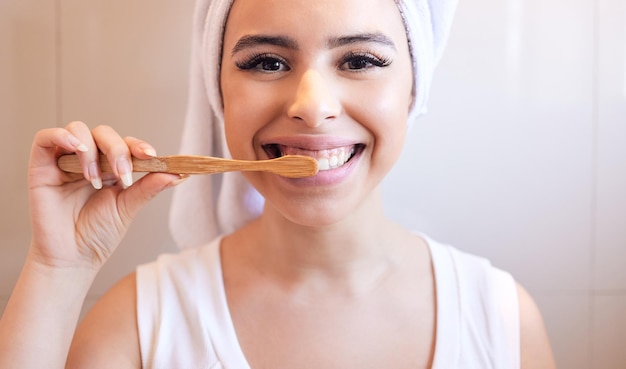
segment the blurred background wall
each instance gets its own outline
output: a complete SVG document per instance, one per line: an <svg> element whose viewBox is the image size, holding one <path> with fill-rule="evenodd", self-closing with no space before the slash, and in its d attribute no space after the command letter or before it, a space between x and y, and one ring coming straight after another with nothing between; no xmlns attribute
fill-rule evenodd
<svg viewBox="0 0 626 369"><path fill-rule="evenodd" d="M412 129L402 158L383 186L390 216L412 229L420 230L441 241L490 258L495 265L509 271L531 291L543 311L560 369L626 368L626 102L626 1L614 0L462 0L447 51L435 77L429 113ZM90 125L109 124L125 135L134 135L152 142L161 154L176 153L185 111L190 28L193 1L133 0L0 0L0 124L3 140L0 149L4 161L0 197L0 313L8 299L24 259L30 236L26 192L26 170L31 140L37 130L81 119ZM162 252L175 251L166 226L170 194L165 193L143 210L121 247L101 272L86 301L86 309L121 276Z"/></svg>

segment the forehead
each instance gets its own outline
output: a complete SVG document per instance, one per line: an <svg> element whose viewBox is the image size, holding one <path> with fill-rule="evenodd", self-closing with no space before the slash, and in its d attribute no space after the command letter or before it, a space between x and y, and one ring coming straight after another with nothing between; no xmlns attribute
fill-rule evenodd
<svg viewBox="0 0 626 369"><path fill-rule="evenodd" d="M229 13L225 38L229 33L233 36L258 33L288 33L296 37L300 35L304 37L332 37L339 34L367 32L374 33L382 33L402 37L406 34L400 13L394 0L235 0Z"/></svg>

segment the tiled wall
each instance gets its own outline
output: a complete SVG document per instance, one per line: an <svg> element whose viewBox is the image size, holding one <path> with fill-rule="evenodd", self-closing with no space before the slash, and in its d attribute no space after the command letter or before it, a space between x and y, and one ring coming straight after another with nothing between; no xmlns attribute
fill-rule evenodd
<svg viewBox="0 0 626 369"><path fill-rule="evenodd" d="M389 213L410 227L423 230L435 237L469 251L488 256L494 264L509 271L533 293L544 314L560 368L626 368L626 181L626 1L617 0L462 0L449 46L435 80L430 112L412 132L403 158L386 187L386 195L392 204Z"/></svg>
<svg viewBox="0 0 626 369"><path fill-rule="evenodd" d="M0 199L2 206L0 213L0 307L3 308L15 282L24 258L29 238L28 215L26 191L26 168L31 139L37 129L55 124L57 108L55 102L55 8L53 3L29 0L19 1L0 2L0 125L3 137L0 151L5 163L0 184Z"/></svg>
<svg viewBox="0 0 626 369"><path fill-rule="evenodd" d="M36 130L46 127L62 126L72 120L82 120L94 127L99 124L107 124L116 128L121 134L138 136L152 143L160 154L176 154L185 111L188 75L190 22L194 1L59 0L55 1L1 0L0 5L0 121L4 139L0 149L6 163L1 185L0 310L4 307L19 273L29 242L29 224L26 190L26 170L31 142ZM164 193L143 209L124 241L97 279L86 302L89 306L117 280L132 270L136 264L154 259L161 252L174 250L167 226L167 213L171 193Z"/></svg>
<svg viewBox="0 0 626 369"><path fill-rule="evenodd" d="M449 47L435 78L429 114L411 130L405 153L384 186L389 214L410 228L421 230L440 240L490 258L494 264L509 271L533 293L543 311L560 368L577 369L618 369L626 366L626 196L626 1L616 0L462 0ZM0 122L5 138L0 148L6 163L1 187L0 310L4 305L19 272L29 240L25 171L31 138L38 129L80 119L92 124L110 124L124 134L140 136L152 142L162 154L176 152L185 106L190 23L193 1L58 0L52 3L29 0L5 0L0 3ZM166 225L169 194L162 195L143 211L121 247L99 276L86 303L90 304L115 281L138 264L172 248Z"/></svg>

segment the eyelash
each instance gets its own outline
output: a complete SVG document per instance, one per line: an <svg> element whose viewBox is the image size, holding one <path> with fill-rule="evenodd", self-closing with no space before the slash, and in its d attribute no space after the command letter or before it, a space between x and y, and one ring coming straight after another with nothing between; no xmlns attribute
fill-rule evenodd
<svg viewBox="0 0 626 369"><path fill-rule="evenodd" d="M262 73L274 73L288 71L291 69L284 58L272 53L260 53L252 55L241 61L235 62L236 67L242 70L247 70ZM392 62L390 58L380 56L370 52L349 52L340 59L338 63L338 68L356 73L365 71L369 69L377 67L381 68L389 66ZM279 63L276 69L264 69L260 66L264 63L273 64ZM361 63L361 67L353 68L345 65L348 63L353 63L356 62Z"/></svg>
<svg viewBox="0 0 626 369"><path fill-rule="evenodd" d="M242 61L238 61L235 63L236 67L242 70L252 70L263 73L274 73L279 71L273 70L267 70L258 68L260 64L265 63L279 63L282 65L279 67L287 68L284 70L291 70L285 59L277 55L269 53L261 53L257 54L254 54L250 56Z"/></svg>
<svg viewBox="0 0 626 369"><path fill-rule="evenodd" d="M339 68L355 72L360 72L371 68L378 67L382 68L390 65L392 61L391 59L383 56L380 56L370 52L350 52L342 58L338 64ZM346 63L355 62L364 62L368 64L368 65L361 68L347 68L343 67Z"/></svg>

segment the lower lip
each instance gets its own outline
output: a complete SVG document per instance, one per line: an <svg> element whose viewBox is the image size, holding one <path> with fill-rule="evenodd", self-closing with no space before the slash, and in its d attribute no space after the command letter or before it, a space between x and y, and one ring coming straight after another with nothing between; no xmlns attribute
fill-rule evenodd
<svg viewBox="0 0 626 369"><path fill-rule="evenodd" d="M286 180L299 186L330 186L339 184L345 181L353 171L360 158L361 153L357 153L346 163L340 167L332 169L320 171L314 176L302 178L290 178L282 177Z"/></svg>

